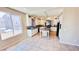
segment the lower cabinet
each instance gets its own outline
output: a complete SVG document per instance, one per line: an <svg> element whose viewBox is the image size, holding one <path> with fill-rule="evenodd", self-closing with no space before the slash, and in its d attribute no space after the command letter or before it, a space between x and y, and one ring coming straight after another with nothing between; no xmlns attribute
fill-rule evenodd
<svg viewBox="0 0 79 59"><path fill-rule="evenodd" d="M57 27L51 27L51 31L57 31Z"/></svg>
<svg viewBox="0 0 79 59"><path fill-rule="evenodd" d="M27 30L27 34L30 38L31 37L37 33L38 32L38 28L34 29L29 29Z"/></svg>

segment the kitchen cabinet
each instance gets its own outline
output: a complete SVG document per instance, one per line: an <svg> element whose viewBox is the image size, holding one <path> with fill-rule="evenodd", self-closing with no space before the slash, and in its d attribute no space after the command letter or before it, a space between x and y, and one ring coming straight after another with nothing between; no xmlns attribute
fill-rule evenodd
<svg viewBox="0 0 79 59"><path fill-rule="evenodd" d="M57 27L51 27L51 31L57 31Z"/></svg>
<svg viewBox="0 0 79 59"><path fill-rule="evenodd" d="M29 29L27 30L27 34L30 38L31 37L34 35L38 33L38 28L33 28L35 29Z"/></svg>

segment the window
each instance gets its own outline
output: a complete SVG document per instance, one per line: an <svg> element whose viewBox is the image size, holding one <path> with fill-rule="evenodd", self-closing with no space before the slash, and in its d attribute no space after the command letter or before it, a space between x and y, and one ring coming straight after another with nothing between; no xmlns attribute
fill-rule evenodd
<svg viewBox="0 0 79 59"><path fill-rule="evenodd" d="M12 19L13 27L14 31L14 35L20 34L22 31L22 25L21 27L20 17L15 15L11 15Z"/></svg>
<svg viewBox="0 0 79 59"><path fill-rule="evenodd" d="M22 33L22 27L20 21L20 17L18 15L14 15L3 12L0 12L0 36L1 40L4 40L15 35Z"/></svg>

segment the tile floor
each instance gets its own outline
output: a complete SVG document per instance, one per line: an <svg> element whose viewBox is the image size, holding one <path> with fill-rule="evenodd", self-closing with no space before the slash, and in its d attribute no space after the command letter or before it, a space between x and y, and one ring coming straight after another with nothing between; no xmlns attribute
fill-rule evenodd
<svg viewBox="0 0 79 59"><path fill-rule="evenodd" d="M54 36L52 37L42 37L39 35L35 35L34 37L30 38L29 37L16 45L11 47L5 50L10 51L78 51L79 49L79 47L70 45L63 44L59 42L59 39Z"/></svg>

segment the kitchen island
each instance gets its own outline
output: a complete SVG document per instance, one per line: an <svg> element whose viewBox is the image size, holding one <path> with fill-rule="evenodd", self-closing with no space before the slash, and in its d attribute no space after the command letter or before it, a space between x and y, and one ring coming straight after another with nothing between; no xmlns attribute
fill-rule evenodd
<svg viewBox="0 0 79 59"><path fill-rule="evenodd" d="M37 26L33 27L35 26L31 26L27 27L27 34L30 38L31 37L38 33L38 27Z"/></svg>

